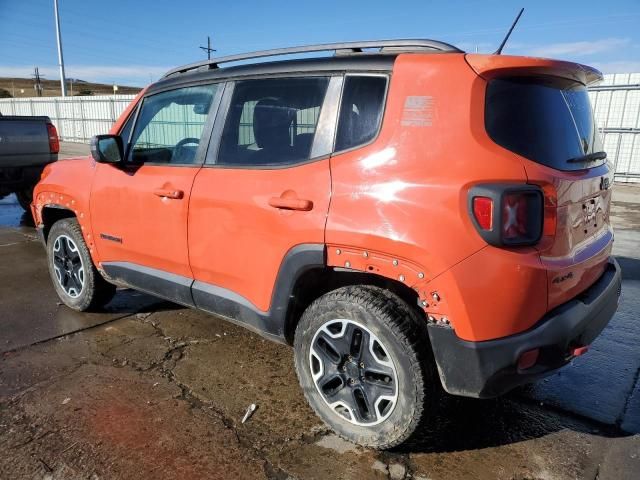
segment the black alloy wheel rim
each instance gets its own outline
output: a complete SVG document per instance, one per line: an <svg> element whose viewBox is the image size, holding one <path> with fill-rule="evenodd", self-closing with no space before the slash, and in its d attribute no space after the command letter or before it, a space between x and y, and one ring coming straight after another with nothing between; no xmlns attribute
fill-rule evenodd
<svg viewBox="0 0 640 480"><path fill-rule="evenodd" d="M53 267L58 282L65 294L72 298L77 298L81 293L84 287L84 268L81 256L77 246L73 240L66 235L61 235L56 238L53 248Z"/></svg>
<svg viewBox="0 0 640 480"><path fill-rule="evenodd" d="M366 327L349 319L336 319L326 322L316 333L312 341L309 356L309 362L312 378L319 393L332 411L352 424L363 426L371 426L381 423L390 416L398 400L398 379L394 363L383 343Z"/></svg>

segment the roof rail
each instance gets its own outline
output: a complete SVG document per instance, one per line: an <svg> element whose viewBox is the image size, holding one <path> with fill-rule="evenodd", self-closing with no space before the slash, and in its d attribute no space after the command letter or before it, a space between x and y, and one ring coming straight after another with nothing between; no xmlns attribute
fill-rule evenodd
<svg viewBox="0 0 640 480"><path fill-rule="evenodd" d="M247 53L230 55L193 63L173 69L166 73L163 78L203 67L215 69L221 64L259 58L304 53L328 51L335 51L335 55L362 53L364 49L373 49L378 48L380 52L389 51L397 51L427 50L456 53L463 53L460 49L447 43L428 39L401 39L395 40L360 41L350 42L320 44L258 51Z"/></svg>

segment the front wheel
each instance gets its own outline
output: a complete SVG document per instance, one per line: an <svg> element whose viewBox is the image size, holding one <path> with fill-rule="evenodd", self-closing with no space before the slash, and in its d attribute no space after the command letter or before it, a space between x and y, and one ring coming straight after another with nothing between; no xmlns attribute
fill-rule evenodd
<svg viewBox="0 0 640 480"><path fill-rule="evenodd" d="M112 299L117 288L105 280L94 266L77 220L73 218L69 218L58 221L52 226L47 239L47 255L50 275L59 298L69 307L78 311L83 311L95 309L102 307Z"/></svg>
<svg viewBox="0 0 640 480"><path fill-rule="evenodd" d="M319 298L305 311L297 327L294 341L296 370L307 400L320 418L342 437L361 445L376 448L390 448L406 441L420 424L439 391L439 384L429 353L429 339L424 325L413 310L395 294L373 286L353 286L337 289Z"/></svg>

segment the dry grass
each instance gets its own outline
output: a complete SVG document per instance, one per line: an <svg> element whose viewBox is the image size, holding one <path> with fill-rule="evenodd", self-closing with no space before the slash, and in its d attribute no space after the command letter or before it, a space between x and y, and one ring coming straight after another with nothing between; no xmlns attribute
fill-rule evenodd
<svg viewBox="0 0 640 480"><path fill-rule="evenodd" d="M0 78L0 89L7 90L14 98L29 97L33 97L37 96L34 88L35 82L32 78ZM76 95L83 90L91 91L93 95L98 95L113 94L113 86L109 84L103 84L87 82L73 82L73 95ZM61 96L60 82L57 80L42 80L43 91L41 96L46 97ZM137 87L118 86L117 94L134 94L142 90ZM67 81L67 95L71 95L71 84Z"/></svg>

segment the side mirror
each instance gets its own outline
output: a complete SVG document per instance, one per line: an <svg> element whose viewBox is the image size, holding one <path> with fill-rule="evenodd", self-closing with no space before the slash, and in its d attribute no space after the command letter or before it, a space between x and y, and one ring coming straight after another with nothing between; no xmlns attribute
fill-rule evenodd
<svg viewBox="0 0 640 480"><path fill-rule="evenodd" d="M118 164L123 161L124 151L121 137L116 135L99 135L92 137L90 147L91 153L93 158L96 162L103 163Z"/></svg>

